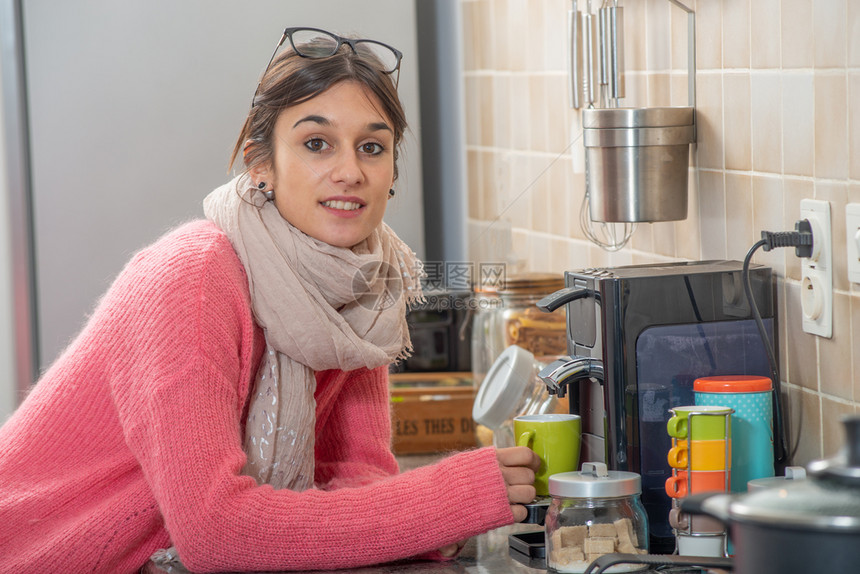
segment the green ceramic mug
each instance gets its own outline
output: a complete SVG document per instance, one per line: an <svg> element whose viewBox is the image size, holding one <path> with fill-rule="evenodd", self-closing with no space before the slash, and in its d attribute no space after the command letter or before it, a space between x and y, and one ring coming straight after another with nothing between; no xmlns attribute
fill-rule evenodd
<svg viewBox="0 0 860 574"><path fill-rule="evenodd" d="M669 409L673 416L667 421L667 431L670 436L677 439L708 440L722 440L731 439L731 414L735 411L731 408L722 406L679 406Z"/></svg>
<svg viewBox="0 0 860 574"><path fill-rule="evenodd" d="M541 461L534 483L537 496L548 496L548 480L551 475L563 472L577 471L579 464L581 433L581 417L573 414L540 414L538 415L523 415L514 418L514 430L517 446L527 446L537 454Z"/></svg>

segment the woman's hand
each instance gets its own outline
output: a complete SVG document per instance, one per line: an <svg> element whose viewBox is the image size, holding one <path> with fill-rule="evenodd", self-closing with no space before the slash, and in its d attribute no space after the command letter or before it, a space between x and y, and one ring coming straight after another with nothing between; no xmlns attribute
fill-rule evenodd
<svg viewBox="0 0 860 574"><path fill-rule="evenodd" d="M540 465L540 459L532 450L526 447L497 448L496 454L507 488L508 499L516 522L520 522L527 517L527 510L523 505L534 500L536 493L534 486L535 474Z"/></svg>

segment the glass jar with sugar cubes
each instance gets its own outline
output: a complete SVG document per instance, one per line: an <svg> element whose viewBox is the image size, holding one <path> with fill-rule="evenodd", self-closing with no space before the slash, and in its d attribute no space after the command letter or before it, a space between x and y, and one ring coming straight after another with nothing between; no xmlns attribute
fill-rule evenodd
<svg viewBox="0 0 860 574"><path fill-rule="evenodd" d="M641 479L637 473L607 470L605 463L583 463L580 471L555 474L549 478L549 492L552 499L545 520L546 531L545 537L547 568L550 573L581 573L601 555L613 553L648 554L648 531L647 516L641 501ZM609 568L605 572L625 572L645 569L642 565L620 564Z"/></svg>

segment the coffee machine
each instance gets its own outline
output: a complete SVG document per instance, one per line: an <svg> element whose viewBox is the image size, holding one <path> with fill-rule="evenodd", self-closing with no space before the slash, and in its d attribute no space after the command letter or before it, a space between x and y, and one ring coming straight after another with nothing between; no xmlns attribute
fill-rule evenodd
<svg viewBox="0 0 860 574"><path fill-rule="evenodd" d="M591 269L565 273L565 287L537 303L547 313L566 305L569 356L547 366L540 374L550 393L569 397L570 412L581 415L583 432L581 462L605 462L610 469L636 472L642 476L642 501L648 515L652 554L669 554L675 549L675 538L668 520L671 502L663 487L671 472L666 455L672 444L666 429L671 407L694 404L693 382L698 377L731 374L771 376L768 355L744 292L741 263L737 261L699 261ZM772 345L775 349L777 328L771 269L753 264L749 270L752 295Z"/></svg>

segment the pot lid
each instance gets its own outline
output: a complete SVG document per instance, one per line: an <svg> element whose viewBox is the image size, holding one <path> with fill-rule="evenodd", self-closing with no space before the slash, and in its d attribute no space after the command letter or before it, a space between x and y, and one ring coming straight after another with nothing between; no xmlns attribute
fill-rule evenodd
<svg viewBox="0 0 860 574"><path fill-rule="evenodd" d="M860 532L860 489L850 489L810 479L786 481L785 485L753 491L730 504L729 513L733 520L789 528L796 528L826 531L830 530Z"/></svg>
<svg viewBox="0 0 860 574"><path fill-rule="evenodd" d="M810 478L787 481L783 485L754 491L735 500L728 509L731 519L788 528L860 532L860 416L850 416L842 420L848 436L848 444L836 457L811 463L806 467Z"/></svg>
<svg viewBox="0 0 860 574"><path fill-rule="evenodd" d="M583 463L581 471L559 473L550 476L548 480L548 489L551 496L570 498L611 498L641 494L641 479L639 474L622 471L608 471L605 463L592 462L590 463Z"/></svg>

